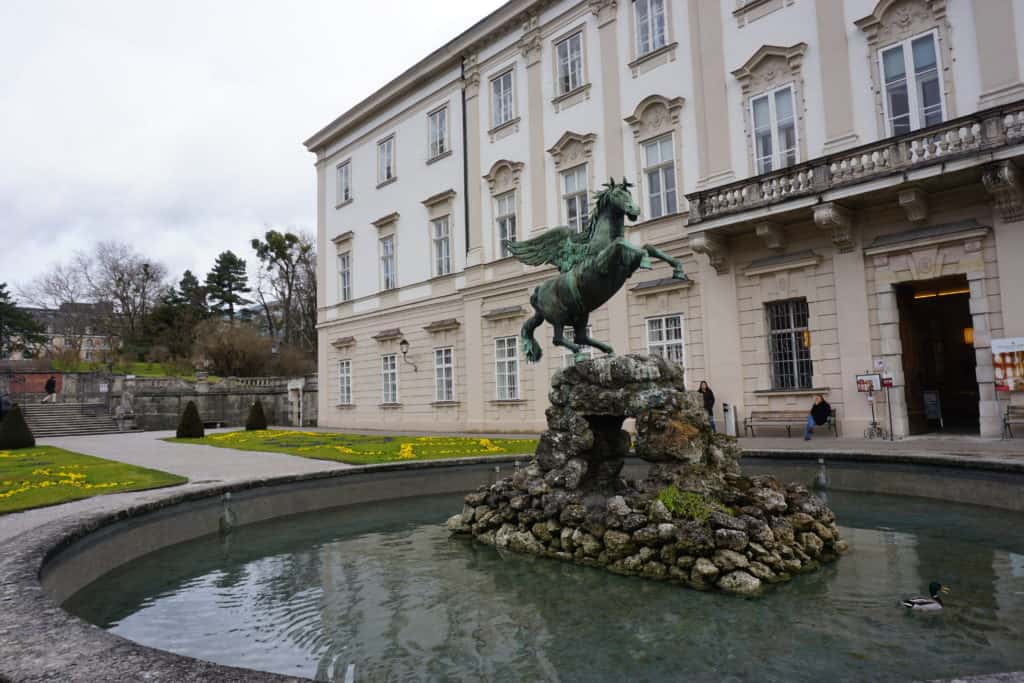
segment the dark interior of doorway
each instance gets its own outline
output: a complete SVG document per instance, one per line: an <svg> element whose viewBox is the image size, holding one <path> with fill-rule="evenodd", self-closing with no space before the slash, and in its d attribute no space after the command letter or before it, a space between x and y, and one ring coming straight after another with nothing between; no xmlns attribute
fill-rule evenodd
<svg viewBox="0 0 1024 683"><path fill-rule="evenodd" d="M905 389L910 434L918 434L936 431L964 433L979 433L979 393L976 375L976 360L973 342L973 325L969 307L969 288L966 276L958 275L897 285Z"/></svg>

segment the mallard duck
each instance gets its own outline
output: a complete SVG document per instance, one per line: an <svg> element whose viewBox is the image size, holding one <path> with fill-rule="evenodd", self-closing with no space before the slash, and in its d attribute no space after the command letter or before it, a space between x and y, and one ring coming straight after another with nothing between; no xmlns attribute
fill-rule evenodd
<svg viewBox="0 0 1024 683"><path fill-rule="evenodd" d="M931 597L916 597L904 599L901 604L906 608L918 611L935 611L943 609L941 595L948 594L950 589L938 582L933 581L929 585L929 593Z"/></svg>

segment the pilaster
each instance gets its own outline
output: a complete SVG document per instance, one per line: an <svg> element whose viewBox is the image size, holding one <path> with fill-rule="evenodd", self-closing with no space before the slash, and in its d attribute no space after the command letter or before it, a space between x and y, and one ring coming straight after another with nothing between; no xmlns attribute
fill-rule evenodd
<svg viewBox="0 0 1024 683"><path fill-rule="evenodd" d="M467 204L468 214L465 218L468 227L467 234L468 239L466 247L467 252L466 261L467 266L476 265L482 262L483 225L482 221L481 198L482 192L480 184L481 174L481 158L480 141L482 132L480 128L480 100L479 95L480 77L476 54L465 57L464 63L464 83L466 103L465 115L466 119L466 167L468 182Z"/></svg>
<svg viewBox="0 0 1024 683"><path fill-rule="evenodd" d="M590 7L598 21L601 58L601 85L604 125L604 147L606 154L606 169L599 177L611 176L621 177L625 174L624 153L620 108L621 110L619 72L618 26L617 17L618 5L617 0L591 0Z"/></svg>
<svg viewBox="0 0 1024 683"><path fill-rule="evenodd" d="M531 218L529 229L534 230L547 225L547 188L544 137L544 118L543 79L541 61L543 42L538 17L532 13L523 23L523 34L518 44L521 53L526 63L527 85L527 101L529 141L529 155L528 172L530 179L530 194Z"/></svg>
<svg viewBox="0 0 1024 683"><path fill-rule="evenodd" d="M854 127L853 112L853 90L850 70L846 19L842 2L820 2L813 5L817 20L818 44L829 48L819 51L822 89L825 111L825 140L822 151L826 155L856 145L859 139Z"/></svg>
<svg viewBox="0 0 1024 683"><path fill-rule="evenodd" d="M702 189L734 180L735 174L731 166L729 122L723 35L721 14L723 5L717 0L692 0L688 4L691 48L694 67L695 115L696 128L703 133L698 136L699 175L696 189Z"/></svg>

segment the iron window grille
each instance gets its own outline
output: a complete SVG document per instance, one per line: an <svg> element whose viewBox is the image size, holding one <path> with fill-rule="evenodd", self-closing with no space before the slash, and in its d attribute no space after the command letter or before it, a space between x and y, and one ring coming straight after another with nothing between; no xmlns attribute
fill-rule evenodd
<svg viewBox="0 0 1024 683"><path fill-rule="evenodd" d="M808 389L812 387L813 373L810 351L810 338L808 305L806 299L794 299L781 301L766 303L766 314L768 319L770 360L772 373L772 388L780 390L795 389Z"/></svg>

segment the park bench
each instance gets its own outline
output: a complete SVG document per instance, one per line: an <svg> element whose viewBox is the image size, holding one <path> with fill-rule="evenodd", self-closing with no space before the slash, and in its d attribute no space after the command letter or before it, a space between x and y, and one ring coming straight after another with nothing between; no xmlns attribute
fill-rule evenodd
<svg viewBox="0 0 1024 683"><path fill-rule="evenodd" d="M745 433L749 432L750 436L755 436L754 428L762 426L784 426L787 432L787 436L791 436L791 428L795 425L803 429L807 423L808 411L804 410L756 410L751 412L744 422ZM826 425L821 425L832 429L834 436L838 436L836 418L836 411L834 407Z"/></svg>
<svg viewBox="0 0 1024 683"><path fill-rule="evenodd" d="M1024 405L1007 405L1003 418L1003 438L1013 438L1012 425L1017 424L1024 423Z"/></svg>

